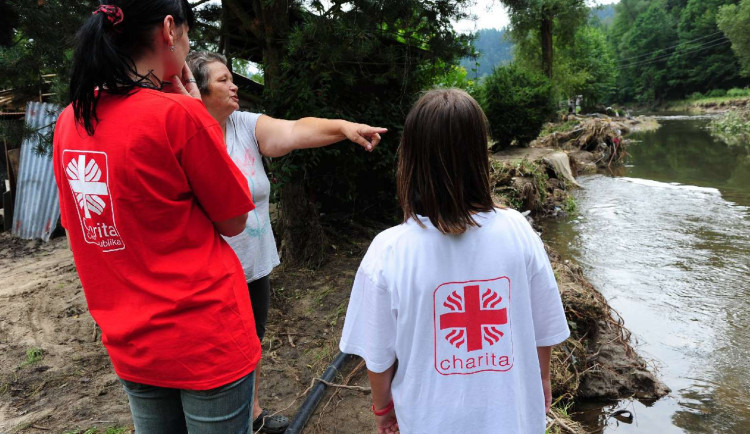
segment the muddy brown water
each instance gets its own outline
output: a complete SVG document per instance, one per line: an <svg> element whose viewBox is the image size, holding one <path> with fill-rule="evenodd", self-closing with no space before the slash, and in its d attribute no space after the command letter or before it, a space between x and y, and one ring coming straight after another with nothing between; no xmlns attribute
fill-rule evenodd
<svg viewBox="0 0 750 434"><path fill-rule="evenodd" d="M659 119L663 126L658 131L633 135L626 166L615 174L580 177L582 189L575 194L580 212L566 221L546 222L544 238L567 257L580 263L586 275L622 316L633 334L639 353L652 361L659 375L672 390L670 395L654 403L626 400L614 403L578 403L575 417L593 433L750 433L750 158L747 148L733 148L712 137L705 129L709 119L698 117L668 116ZM611 416L613 412L621 409L630 411L634 417L631 423L622 422Z"/></svg>

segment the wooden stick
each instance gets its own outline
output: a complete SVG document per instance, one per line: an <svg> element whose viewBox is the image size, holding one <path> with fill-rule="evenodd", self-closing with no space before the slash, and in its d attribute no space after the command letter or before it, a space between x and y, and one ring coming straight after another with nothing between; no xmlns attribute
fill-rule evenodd
<svg viewBox="0 0 750 434"><path fill-rule="evenodd" d="M338 388L353 390L365 392L371 392L371 387L353 386L333 383L323 380L320 378L316 378L315 380L320 382L328 386Z"/></svg>

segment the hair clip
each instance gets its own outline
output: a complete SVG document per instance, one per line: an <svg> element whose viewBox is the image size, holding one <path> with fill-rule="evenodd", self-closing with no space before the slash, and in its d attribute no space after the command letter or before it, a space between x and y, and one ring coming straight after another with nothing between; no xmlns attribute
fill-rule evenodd
<svg viewBox="0 0 750 434"><path fill-rule="evenodd" d="M103 13L114 27L124 20L124 14L120 7L113 5L100 5L98 9L93 12L92 15L95 15L99 13Z"/></svg>

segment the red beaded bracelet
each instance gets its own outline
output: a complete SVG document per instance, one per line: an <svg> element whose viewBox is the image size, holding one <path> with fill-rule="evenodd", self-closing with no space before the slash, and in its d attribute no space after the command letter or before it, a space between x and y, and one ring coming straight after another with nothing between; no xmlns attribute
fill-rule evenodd
<svg viewBox="0 0 750 434"><path fill-rule="evenodd" d="M394 403L392 399L390 402L384 409L380 410L376 410L374 404L372 405L372 409L373 413L377 416L382 416L388 413L394 408Z"/></svg>

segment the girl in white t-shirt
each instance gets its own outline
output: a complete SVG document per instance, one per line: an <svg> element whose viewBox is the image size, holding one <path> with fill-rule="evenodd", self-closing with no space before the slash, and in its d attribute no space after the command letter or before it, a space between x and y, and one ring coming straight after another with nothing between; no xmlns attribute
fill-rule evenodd
<svg viewBox="0 0 750 434"><path fill-rule="evenodd" d="M496 207L491 196L487 145L488 131L486 117L474 99L459 89L430 90L415 104L406 119L399 155L397 179L399 199L404 213L404 222L376 236L361 264L354 283L340 345L341 351L356 354L365 359L372 388L373 409L379 433L487 433L543 433L551 399L549 365L551 346L566 340L569 332L555 278L540 238L517 211Z"/></svg>

